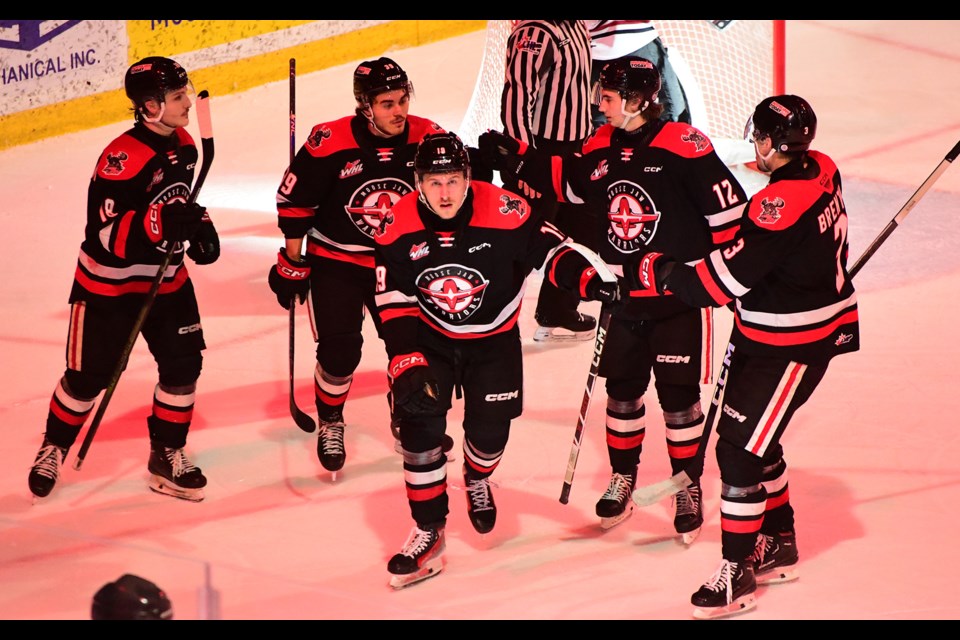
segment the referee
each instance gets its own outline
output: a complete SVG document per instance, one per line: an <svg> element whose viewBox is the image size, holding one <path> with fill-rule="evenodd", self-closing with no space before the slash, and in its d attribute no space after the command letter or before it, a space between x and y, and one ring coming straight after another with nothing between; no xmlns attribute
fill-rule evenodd
<svg viewBox="0 0 960 640"><path fill-rule="evenodd" d="M505 76L501 99L501 119L505 133L547 153L558 155L579 152L592 129L590 103L591 42L584 20L517 20L514 24L507 42ZM542 342L592 339L597 319L578 312L579 298L576 294L561 291L544 280L540 292L535 316L539 326L533 339ZM534 209L575 240L592 248L597 244L589 234L592 227L583 205L557 204L554 197L529 191L512 176L502 176L506 188L528 196Z"/></svg>

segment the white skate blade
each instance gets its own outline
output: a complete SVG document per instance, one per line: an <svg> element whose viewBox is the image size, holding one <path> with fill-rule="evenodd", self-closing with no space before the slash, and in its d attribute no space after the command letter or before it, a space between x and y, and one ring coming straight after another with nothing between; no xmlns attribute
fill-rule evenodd
<svg viewBox="0 0 960 640"><path fill-rule="evenodd" d="M149 487L154 492L193 502L199 502L204 500L205 496L203 489L185 489L172 484L160 476L153 475L150 480Z"/></svg>
<svg viewBox="0 0 960 640"><path fill-rule="evenodd" d="M612 529L626 520L633 514L634 506L632 503L628 503L622 513L616 516L610 517L601 517L600 528L605 531Z"/></svg>
<svg viewBox="0 0 960 640"><path fill-rule="evenodd" d="M681 535L680 541L686 546L690 545L696 540L700 533L701 529L699 526L698 528L692 531L679 534Z"/></svg>
<svg viewBox="0 0 960 640"><path fill-rule="evenodd" d="M735 615L749 611L756 607L756 596L754 592L740 597L730 604L725 606L704 608L698 607L693 610L693 617L696 619L711 619Z"/></svg>
<svg viewBox="0 0 960 640"><path fill-rule="evenodd" d="M595 329L591 329L578 332L573 332L562 327L538 327L533 336L534 341L540 343L561 343L592 340L595 338Z"/></svg>
<svg viewBox="0 0 960 640"><path fill-rule="evenodd" d="M641 487L635 489L631 495L633 502L640 506L649 506L674 495L678 492L687 488L693 483L685 471L680 472L665 480Z"/></svg>
<svg viewBox="0 0 960 640"><path fill-rule="evenodd" d="M438 558L427 563L417 571L409 574L400 574L392 575L389 583L391 587L397 590L401 589L438 575L444 569L442 559Z"/></svg>
<svg viewBox="0 0 960 640"><path fill-rule="evenodd" d="M777 567L761 574L756 574L756 581L758 585L780 584L797 580L799 577L799 567L795 564L789 566Z"/></svg>

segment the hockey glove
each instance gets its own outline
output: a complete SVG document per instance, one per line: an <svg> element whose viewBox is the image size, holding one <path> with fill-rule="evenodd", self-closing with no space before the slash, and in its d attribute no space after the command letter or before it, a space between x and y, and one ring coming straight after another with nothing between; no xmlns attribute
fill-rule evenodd
<svg viewBox="0 0 960 640"><path fill-rule="evenodd" d="M423 415L437 415L440 411L438 382L431 372L425 357L420 353L413 353L394 357L389 364L388 375L390 381L391 413L399 417L411 417Z"/></svg>
<svg viewBox="0 0 960 640"><path fill-rule="evenodd" d="M195 203L181 202L169 202L167 203L155 203L150 206L144 219L145 231L150 241L157 245L163 241L180 242L188 240L193 237L199 229L202 219L206 212L205 208Z"/></svg>
<svg viewBox="0 0 960 640"><path fill-rule="evenodd" d="M523 156L528 147L526 143L494 130L489 130L479 136L478 143L480 154L485 163L502 173L507 173L514 176L519 175L524 163Z"/></svg>
<svg viewBox="0 0 960 640"><path fill-rule="evenodd" d="M675 263L672 259L658 252L651 252L644 255L638 263L624 266L624 278L629 290L652 290L661 296L667 289L667 280L674 267Z"/></svg>
<svg viewBox="0 0 960 640"><path fill-rule="evenodd" d="M306 260L291 260L287 255L284 248L279 249L277 265L271 267L268 277L268 283L272 291L276 294L278 302L282 308L289 310L298 297L300 304L304 304L310 288L309 276L311 269Z"/></svg>
<svg viewBox="0 0 960 640"><path fill-rule="evenodd" d="M186 252L189 257L198 265L207 265L216 262L220 255L220 243L218 234L208 213L203 214L200 227L196 234L190 239L190 245Z"/></svg>
<svg viewBox="0 0 960 640"><path fill-rule="evenodd" d="M596 269L592 266L585 269L581 276L580 296L582 300L597 300L604 304L611 304L620 301L620 287L619 280L612 282L607 282L602 280Z"/></svg>

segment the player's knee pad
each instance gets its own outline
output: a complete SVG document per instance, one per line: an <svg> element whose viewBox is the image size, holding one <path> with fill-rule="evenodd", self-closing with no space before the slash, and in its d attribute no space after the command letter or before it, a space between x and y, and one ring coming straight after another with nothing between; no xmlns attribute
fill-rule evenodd
<svg viewBox="0 0 960 640"><path fill-rule="evenodd" d="M608 415L623 416L638 416L644 414L644 398L641 396L626 400L620 400L608 395L607 400L606 407Z"/></svg>
<svg viewBox="0 0 960 640"><path fill-rule="evenodd" d="M399 424L402 444L404 451L404 460L408 461L408 455L412 459L420 460L419 462L407 462L418 466L437 461L442 452L440 443L446 428L446 418L442 416L419 416L415 418L401 418Z"/></svg>
<svg viewBox="0 0 960 640"><path fill-rule="evenodd" d="M656 387L660 405L664 412L680 412L686 410L694 405L700 406L700 385L687 385L661 384L657 383Z"/></svg>
<svg viewBox="0 0 960 640"><path fill-rule="evenodd" d="M761 484L763 475L763 465L760 458L741 447L733 444L720 437L716 446L716 455L721 477L723 483L736 487L747 487Z"/></svg>
<svg viewBox="0 0 960 640"><path fill-rule="evenodd" d="M90 400L95 398L106 388L109 383L109 377L105 374L92 374L84 373L67 368L63 377L64 383L64 390L72 397L79 400Z"/></svg>
<svg viewBox="0 0 960 640"><path fill-rule="evenodd" d="M346 376L352 374L359 365L361 358L363 338L360 332L348 334L339 334L335 336L320 337L316 350L317 361L321 364L323 370L335 376Z"/></svg>
<svg viewBox="0 0 960 640"><path fill-rule="evenodd" d="M490 453L502 452L505 448L509 435L511 420L502 420L480 419L474 418L465 418L464 423L465 438L473 448L481 452Z"/></svg>
<svg viewBox="0 0 960 640"><path fill-rule="evenodd" d="M642 399L649 385L649 377L645 379L619 379L615 380L607 379L605 385L608 399L631 402L638 398Z"/></svg>
<svg viewBox="0 0 960 640"><path fill-rule="evenodd" d="M187 355L158 358L158 365L159 381L162 386L167 389L178 387L185 387L195 384L199 377L202 367L202 356L200 352Z"/></svg>

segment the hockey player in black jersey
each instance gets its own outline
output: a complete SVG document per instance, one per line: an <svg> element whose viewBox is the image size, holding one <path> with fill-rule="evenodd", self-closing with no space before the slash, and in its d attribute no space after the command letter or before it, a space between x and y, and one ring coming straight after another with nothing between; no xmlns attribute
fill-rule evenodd
<svg viewBox="0 0 960 640"><path fill-rule="evenodd" d="M124 86L134 110L135 125L113 141L102 152L89 185L86 226L70 297L71 310L66 350L66 370L57 385L50 403L43 442L29 475L29 486L34 496L45 497L53 490L69 448L73 445L100 392L106 388L171 242L176 246L141 332L156 362L160 378L154 392L151 414L147 419L151 450L148 464L151 490L192 501L202 501L206 478L184 453L194 408L195 392L205 344L196 297L184 260L184 254L200 266L215 262L221 253L218 235L204 207L188 202L199 153L187 129L193 94L187 72L175 61L161 57L145 57L126 71Z"/></svg>
<svg viewBox="0 0 960 640"><path fill-rule="evenodd" d="M406 492L415 526L405 547L388 562L392 586L400 588L443 570L444 530L448 513L446 457L441 445L454 392L464 403L463 473L469 517L476 531L485 535L495 527L497 512L490 479L504 454L512 420L521 415L523 404L523 366L518 321L527 275L539 267L555 285L589 300L616 298L618 283L611 273L605 282L588 260L604 268L595 255L576 245L551 224L532 214L525 198L478 179L471 182L471 166L459 137L447 132L423 138L415 159L417 190L401 198L376 235L377 306L388 355L393 409L400 425Z"/></svg>
<svg viewBox="0 0 960 640"><path fill-rule="evenodd" d="M669 253L651 252L624 273L632 288L659 294L671 294L699 308L735 304L735 321L707 419L707 430L714 426L718 437L715 451L721 478L721 525L723 561L717 571L692 597L695 617L704 618L735 614L755 607L756 584L784 582L798 578L798 552L781 438L790 420L816 389L833 357L860 349L857 296L848 273L848 222L839 170L830 156L808 149L816 134L817 118L807 100L795 95L777 95L764 100L754 109L747 135L754 142L758 169L770 173L770 183L750 199L740 229L732 242L691 266ZM687 471L691 479L700 477L703 466L702 456L697 467Z"/></svg>
<svg viewBox="0 0 960 640"><path fill-rule="evenodd" d="M607 121L584 144L580 154L546 156L494 131L480 135L480 148L504 173L517 173L537 190L554 190L558 199L586 203L606 213L597 217L597 237L587 245L599 247L600 257L609 265L627 265L644 253L655 249L692 262L733 237L746 201L745 192L716 152L707 136L690 125L663 120L658 97L662 81L655 65L642 57L626 56L606 63L594 88L594 99ZM653 377L666 428L666 445L673 473L683 470L696 451L705 420L701 407L701 385L713 382L713 309L699 309L674 296L653 296L640 290L614 309L599 369L606 387L606 443L612 473L608 488L595 506L605 530L630 517L634 506L630 498L636 479L645 433L645 395ZM694 485L676 494L674 528L688 545L697 535L703 520L700 485Z"/></svg>
<svg viewBox="0 0 960 640"><path fill-rule="evenodd" d="M414 190L413 160L417 145L425 135L444 131L435 121L408 114L414 88L405 71L393 60L383 57L358 64L353 75L353 92L356 102L355 115L315 125L283 176L277 194L278 224L285 240L276 265L269 269L268 283L283 308L311 298L310 315L317 343L314 388L319 421L317 454L322 466L335 476L346 462L344 406L362 353L362 327L367 311L374 311L374 240L398 199ZM374 312L372 318L379 335L380 319ZM305 257L302 253L304 235L307 239Z"/></svg>

